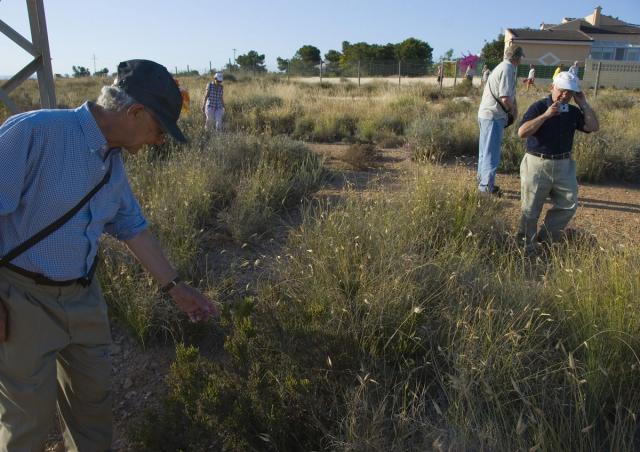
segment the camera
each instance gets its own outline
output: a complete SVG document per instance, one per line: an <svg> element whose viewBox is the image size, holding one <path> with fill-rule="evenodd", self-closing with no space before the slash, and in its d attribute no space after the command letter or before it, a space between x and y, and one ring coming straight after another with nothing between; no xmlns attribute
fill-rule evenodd
<svg viewBox="0 0 640 452"><path fill-rule="evenodd" d="M569 105L564 103L561 103L558 108L558 111L562 113L570 111L569 110Z"/></svg>

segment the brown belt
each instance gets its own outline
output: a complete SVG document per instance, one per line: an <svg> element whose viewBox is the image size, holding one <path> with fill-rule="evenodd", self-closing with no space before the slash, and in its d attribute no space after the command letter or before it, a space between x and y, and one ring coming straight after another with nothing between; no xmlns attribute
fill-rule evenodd
<svg viewBox="0 0 640 452"><path fill-rule="evenodd" d="M76 284L79 284L84 287L89 286L94 276L97 265L97 258L93 263L86 277L69 280L59 281L50 279L41 274L29 271L9 263L5 263L4 266L8 269L22 276L29 278L39 285L54 286L58 287L69 286Z"/></svg>
<svg viewBox="0 0 640 452"><path fill-rule="evenodd" d="M531 151L525 151L529 154L543 159L558 160L560 160L567 159L571 157L571 152L568 152L560 154L550 154L538 153Z"/></svg>

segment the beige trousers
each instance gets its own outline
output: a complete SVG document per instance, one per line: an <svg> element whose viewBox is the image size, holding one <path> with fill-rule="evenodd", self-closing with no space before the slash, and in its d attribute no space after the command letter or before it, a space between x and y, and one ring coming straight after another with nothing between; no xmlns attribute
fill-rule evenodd
<svg viewBox="0 0 640 452"><path fill-rule="evenodd" d="M521 188L521 207L522 213L519 228L519 235L524 238L526 243L530 243L537 239L551 241L558 240L577 209L578 197L578 187L576 175L576 163L573 159L551 160L525 154L520 166ZM547 196L551 199L553 205L547 212L539 233L537 229L537 223Z"/></svg>
<svg viewBox="0 0 640 452"><path fill-rule="evenodd" d="M0 343L0 452L41 452L54 421L56 405L61 419L64 439L67 451L105 451L111 447L112 427L110 343L111 339L106 305L98 283L95 279L89 287L80 286L56 287L37 285L32 280L0 267L0 295L7 309L9 318L7 341Z"/></svg>

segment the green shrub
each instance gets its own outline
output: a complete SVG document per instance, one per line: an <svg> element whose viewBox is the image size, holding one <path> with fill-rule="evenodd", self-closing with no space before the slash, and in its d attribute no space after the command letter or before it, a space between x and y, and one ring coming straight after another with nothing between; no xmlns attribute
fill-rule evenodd
<svg viewBox="0 0 640 452"><path fill-rule="evenodd" d="M614 181L624 181L635 182L640 181L640 152L638 146L622 136L616 131L587 134L577 133L574 142L574 157L577 163L577 173L579 181L596 182L609 180Z"/></svg>
<svg viewBox="0 0 640 452"><path fill-rule="evenodd" d="M377 151L375 146L371 144L365 144L357 143L349 146L344 152L342 159L353 166L354 168L362 170L369 168L374 162L377 155Z"/></svg>
<svg viewBox="0 0 640 452"><path fill-rule="evenodd" d="M464 122L457 118L440 117L433 114L429 114L413 121L408 128L407 137L408 142L412 149L413 158L418 161L439 161L465 155L473 155L477 153L478 142L477 127L472 123Z"/></svg>
<svg viewBox="0 0 640 452"><path fill-rule="evenodd" d="M295 128L293 133L294 137L301 139L307 140L311 140L313 136L314 124L314 120L310 117L307 116L297 117L295 124Z"/></svg>

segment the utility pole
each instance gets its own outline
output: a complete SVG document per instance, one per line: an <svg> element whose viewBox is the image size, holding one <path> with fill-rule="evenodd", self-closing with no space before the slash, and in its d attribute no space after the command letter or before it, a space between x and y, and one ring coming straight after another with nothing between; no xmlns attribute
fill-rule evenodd
<svg viewBox="0 0 640 452"><path fill-rule="evenodd" d="M8 95L25 81L35 72L37 73L38 85L40 93L40 103L43 108L56 108L55 90L45 16L43 0L28 0L27 5L31 35L31 41L24 37L0 19L0 32L32 56L33 60L25 66L8 80L3 82L0 86L0 102L4 103L11 113L19 113L19 108Z"/></svg>
<svg viewBox="0 0 640 452"><path fill-rule="evenodd" d="M92 59L93 59L93 63L94 75L97 71L96 64L96 57L94 53Z"/></svg>

